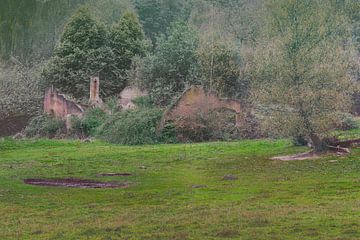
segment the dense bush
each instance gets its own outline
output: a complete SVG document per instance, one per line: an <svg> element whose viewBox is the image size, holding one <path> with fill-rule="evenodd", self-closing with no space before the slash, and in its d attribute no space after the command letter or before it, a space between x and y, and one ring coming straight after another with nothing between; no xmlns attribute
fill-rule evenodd
<svg viewBox="0 0 360 240"><path fill-rule="evenodd" d="M160 138L162 143L178 143L177 135L175 126L173 122L169 122L165 124L163 129L162 129L161 133L157 133L160 134Z"/></svg>
<svg viewBox="0 0 360 240"><path fill-rule="evenodd" d="M53 118L49 116L45 115L41 115L31 119L30 123L28 125L25 129L25 133L27 137L45 137L52 138L61 134L67 133L66 132L65 122L62 120Z"/></svg>
<svg viewBox="0 0 360 240"><path fill-rule="evenodd" d="M137 107L142 108L151 108L155 106L153 101L152 100L149 96L140 96L142 97L138 97L133 100L133 102Z"/></svg>
<svg viewBox="0 0 360 240"><path fill-rule="evenodd" d="M261 136L261 133L258 121L253 115L249 114L244 117L243 126L236 126L235 115L233 111L225 109L220 109L207 113L203 113L200 111L194 116L185 117L175 120L173 124L178 140L182 142L190 142L216 141L218 140L223 141L250 138L257 138Z"/></svg>
<svg viewBox="0 0 360 240"><path fill-rule="evenodd" d="M0 120L10 118L16 116L33 116L40 112L41 106L42 94L38 87L38 83L39 71L37 67L28 67L23 65L14 58L12 60L18 64L6 64L0 61Z"/></svg>
<svg viewBox="0 0 360 240"><path fill-rule="evenodd" d="M71 124L72 134L74 134L79 137L83 137L94 136L97 130L97 128L105 122L107 118L107 114L101 109L97 108L92 108L94 109L88 109L85 113L82 119L76 116L71 117Z"/></svg>
<svg viewBox="0 0 360 240"><path fill-rule="evenodd" d="M357 122L352 115L348 113L343 113L345 114L341 114L340 119L340 120L336 125L335 127L340 130L345 130L343 131L354 129L358 127L358 123Z"/></svg>
<svg viewBox="0 0 360 240"><path fill-rule="evenodd" d="M295 135L297 136L293 136L292 139L292 143L296 146L304 146L308 145L309 142L304 136L300 135Z"/></svg>
<svg viewBox="0 0 360 240"><path fill-rule="evenodd" d="M157 136L156 131L157 126L162 116L163 110L156 108L150 109L142 109L130 110L117 113L112 116L102 125L98 128L97 136L102 139L108 141L112 143L132 145L145 144L152 144L157 143L161 141L161 136Z"/></svg>

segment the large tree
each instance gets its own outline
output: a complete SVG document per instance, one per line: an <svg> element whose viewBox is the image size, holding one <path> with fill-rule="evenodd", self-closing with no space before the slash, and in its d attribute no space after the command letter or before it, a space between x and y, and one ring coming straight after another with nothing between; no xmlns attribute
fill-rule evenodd
<svg viewBox="0 0 360 240"><path fill-rule="evenodd" d="M59 44L56 48L54 56L50 60L43 72L43 82L46 86L53 85L66 93L71 94L75 97L80 98L85 98L88 92L90 76L101 73L102 77L103 92L105 89L105 95L112 94L116 85L117 78L105 78L102 70L112 64L113 56L111 50L107 46L107 37L108 33L105 26L95 20L87 9L82 8L73 16L65 27L64 31Z"/></svg>
<svg viewBox="0 0 360 240"><path fill-rule="evenodd" d="M119 71L118 76L123 79L123 83L127 83L126 79L127 75L126 71L130 69L134 56L144 57L148 49L149 45L145 39L144 33L141 25L137 16L134 12L126 12L122 17L118 23L113 26L110 30L109 39L109 45L114 54L115 60L116 69Z"/></svg>
<svg viewBox="0 0 360 240"><path fill-rule="evenodd" d="M198 58L197 54L198 42L197 32L184 22L179 21L173 24L168 30L167 36L162 34L158 39L156 48L153 54L135 63L136 67L135 69L139 72L136 77L138 78L138 83L149 91L153 99L157 104L166 105L170 103L172 98L184 90L186 86L194 83L198 80L196 76L198 64Z"/></svg>
<svg viewBox="0 0 360 240"><path fill-rule="evenodd" d="M214 42L216 43L205 44L200 47L199 50L200 71L202 79L202 84L207 88L218 93L220 96L245 100L248 95L249 87L250 83L248 78L242 74L243 64L242 59L237 48L222 42Z"/></svg>
<svg viewBox="0 0 360 240"><path fill-rule="evenodd" d="M337 120L338 112L347 111L352 90L352 82L348 72L351 62L351 46L346 17L334 7L332 0L267 0L267 10L269 14L267 30L264 41L258 43L254 59L253 71L254 75L254 101L267 109L267 126L274 130L294 136L301 135L311 140L315 150L320 151L324 149L324 139L329 132L333 123Z"/></svg>
<svg viewBox="0 0 360 240"><path fill-rule="evenodd" d="M116 94L126 86L127 82L127 75L126 71L130 69L132 58L137 55L144 56L147 47L142 28L135 14L130 12L125 13L117 24L115 24L109 31L106 26L96 20L92 16L87 8L81 8L69 21L65 28L59 44L55 50L55 54L49 62L43 73L43 81L46 86L53 85L66 93L72 94L75 98L87 98L88 94L89 80L92 75L100 75L101 83L100 93L104 98Z"/></svg>

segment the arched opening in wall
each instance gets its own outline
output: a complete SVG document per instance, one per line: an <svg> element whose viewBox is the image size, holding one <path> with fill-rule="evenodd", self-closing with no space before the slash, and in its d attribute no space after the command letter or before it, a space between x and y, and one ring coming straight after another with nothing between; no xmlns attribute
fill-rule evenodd
<svg viewBox="0 0 360 240"><path fill-rule="evenodd" d="M203 111L200 109L194 114L186 115L177 118L173 120L173 125L174 125L178 140L181 142L189 142L187 141L195 142L236 139L238 134L238 130L236 124L236 113L233 109L223 108L214 109Z"/></svg>

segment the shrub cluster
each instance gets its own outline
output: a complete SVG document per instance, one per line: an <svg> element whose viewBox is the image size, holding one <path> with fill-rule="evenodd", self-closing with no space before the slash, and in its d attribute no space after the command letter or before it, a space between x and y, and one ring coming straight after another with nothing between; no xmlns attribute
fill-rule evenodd
<svg viewBox="0 0 360 240"><path fill-rule="evenodd" d="M95 136L98 127L104 123L108 117L107 115L102 109L98 108L92 108L94 109L89 109L87 110L82 118L76 117L78 116L73 116L70 121L71 125L71 133L76 136L82 138L90 136Z"/></svg>
<svg viewBox="0 0 360 240"><path fill-rule="evenodd" d="M256 138L261 136L260 126L257 119L253 115L249 114L245 117L241 126L236 126L235 114L231 110L223 109L218 110L205 114L200 112L194 116L177 119L172 123L175 129L178 140L182 142L192 142L215 141L225 141L248 138Z"/></svg>
<svg viewBox="0 0 360 240"><path fill-rule="evenodd" d="M162 141L161 136L156 135L156 129L159 122L162 116L163 110L156 108L151 108L149 109L141 109L131 110L120 112L114 115L109 117L105 123L99 127L97 134L99 138L112 143L131 145L144 144L151 144L158 143Z"/></svg>
<svg viewBox="0 0 360 240"><path fill-rule="evenodd" d="M57 119L51 117L47 115L41 115L33 118L31 120L25 129L25 135L28 137L44 137L53 138L62 134L66 133L65 121Z"/></svg>
<svg viewBox="0 0 360 240"><path fill-rule="evenodd" d="M56 119L46 115L41 115L33 118L25 129L25 135L28 137L40 137L53 138L74 137L78 138L95 137L113 143L131 145L165 143L172 143L176 142L176 134L173 125L167 125L163 131L158 134L156 130L163 113L163 109L151 107L124 111L119 111L112 113L108 113L103 110L98 108L88 109L85 113L83 117L72 116L70 120L71 129L67 130L64 120Z"/></svg>
<svg viewBox="0 0 360 240"><path fill-rule="evenodd" d="M354 129L358 127L358 123L357 122L353 116L354 115L348 114L341 114L340 119L340 121L336 124L335 128L341 130L345 130L343 131Z"/></svg>

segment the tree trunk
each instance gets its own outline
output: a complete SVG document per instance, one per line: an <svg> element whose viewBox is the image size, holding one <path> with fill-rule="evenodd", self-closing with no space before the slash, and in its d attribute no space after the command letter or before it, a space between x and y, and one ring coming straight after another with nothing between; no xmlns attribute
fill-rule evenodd
<svg viewBox="0 0 360 240"><path fill-rule="evenodd" d="M309 136L312 143L313 149L316 152L322 152L326 150L326 145L322 139L316 134L310 120L309 121L308 115L304 109L303 106L302 102L300 102L299 113L299 114L302 118L304 122L305 127L309 130L310 133Z"/></svg>
<svg viewBox="0 0 360 240"><path fill-rule="evenodd" d="M317 152L322 152L326 150L326 147L324 143L316 134L312 133L311 132L310 137L313 147L314 151Z"/></svg>

